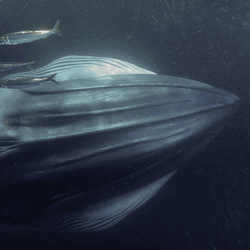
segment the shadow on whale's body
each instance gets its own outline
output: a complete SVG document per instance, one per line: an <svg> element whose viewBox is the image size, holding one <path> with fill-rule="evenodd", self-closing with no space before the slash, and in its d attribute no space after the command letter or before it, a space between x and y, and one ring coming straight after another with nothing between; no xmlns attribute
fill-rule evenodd
<svg viewBox="0 0 250 250"><path fill-rule="evenodd" d="M12 79L19 77L46 77L56 73L55 80L61 84L59 86L49 82L34 87L22 89L1 89L0 96L0 160L1 210L0 227L2 231L19 230L26 228L56 232L78 232L103 230L112 226L151 199L185 161L194 155L212 139L227 116L232 113L239 99L234 95L206 84L183 78L158 75L123 61L106 58L78 56L68 56L59 59L37 70L10 75L5 78Z"/></svg>

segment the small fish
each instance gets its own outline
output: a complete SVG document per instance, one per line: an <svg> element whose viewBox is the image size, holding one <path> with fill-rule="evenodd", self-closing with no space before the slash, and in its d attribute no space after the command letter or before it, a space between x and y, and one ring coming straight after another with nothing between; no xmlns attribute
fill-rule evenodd
<svg viewBox="0 0 250 250"><path fill-rule="evenodd" d="M0 64L0 72L12 70L23 67L27 66L26 67L28 68L33 70L34 69L30 66L36 62L34 60L33 62L25 63L20 63L2 62Z"/></svg>
<svg viewBox="0 0 250 250"><path fill-rule="evenodd" d="M59 20L58 20L53 29L48 30L44 30L26 31L21 31L7 34L2 37L0 37L0 45L14 45L19 44L28 43L39 40L45 38L53 34L56 34L61 36L61 32L59 30Z"/></svg>
<svg viewBox="0 0 250 250"><path fill-rule="evenodd" d="M59 83L54 80L54 78L56 75L56 73L49 77L36 77L24 78L8 79L0 80L0 88L5 88L18 89L31 87L42 84L43 82L52 81L57 84L60 85Z"/></svg>

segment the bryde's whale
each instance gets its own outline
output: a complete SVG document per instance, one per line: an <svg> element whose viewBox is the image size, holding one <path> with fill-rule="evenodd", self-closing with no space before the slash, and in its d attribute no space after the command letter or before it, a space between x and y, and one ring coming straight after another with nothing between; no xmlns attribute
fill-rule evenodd
<svg viewBox="0 0 250 250"><path fill-rule="evenodd" d="M102 230L110 227L150 200L157 192L186 161L212 140L218 130L237 105L239 98L228 92L197 81L171 76L159 75L126 62L109 58L78 56L66 56L54 61L39 69L10 75L5 78L10 79L40 77L47 77L56 74L54 79L61 85L44 84L22 89L1 89L0 94L0 167L1 230L21 230L25 227L40 230L59 232L78 232Z"/></svg>

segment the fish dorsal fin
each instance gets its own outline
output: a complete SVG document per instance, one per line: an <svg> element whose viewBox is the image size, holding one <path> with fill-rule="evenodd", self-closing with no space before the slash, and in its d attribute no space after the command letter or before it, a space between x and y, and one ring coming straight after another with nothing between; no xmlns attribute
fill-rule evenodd
<svg viewBox="0 0 250 250"><path fill-rule="evenodd" d="M154 197L159 190L172 176L176 171L176 170L163 177L141 188L135 190L131 192L106 200L102 202L90 205L86 207L82 207L78 208L73 211L69 211L64 213L59 216L49 217L45 218L39 225L47 230L63 232L84 232L99 231L107 229L114 225L147 202L153 197ZM57 211L53 211L54 215Z"/></svg>

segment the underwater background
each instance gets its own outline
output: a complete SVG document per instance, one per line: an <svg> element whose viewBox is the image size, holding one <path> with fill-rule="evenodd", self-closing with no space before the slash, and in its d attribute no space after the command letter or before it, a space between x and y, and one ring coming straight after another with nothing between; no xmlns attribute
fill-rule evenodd
<svg viewBox="0 0 250 250"><path fill-rule="evenodd" d="M1 249L11 249L17 246L29 249L188 249L206 249L210 250L229 249L250 249L250 172L249 168L250 160L250 45L250 1L238 0L203 1L199 0L60 0L1 0L0 5L0 18L1 36L8 33L24 30L35 30L41 28L52 29L59 18L62 36L53 35L47 38L32 43L13 46L0 46L1 62L25 62L36 61L35 67L41 67L60 57L73 54L110 57L126 61L159 74L164 74L194 79L228 91L240 97L242 101L233 118L226 125L218 136L198 155L186 164L159 192L154 198L112 228L101 232L88 233L51 234L29 231L6 233L0 233Z"/></svg>

